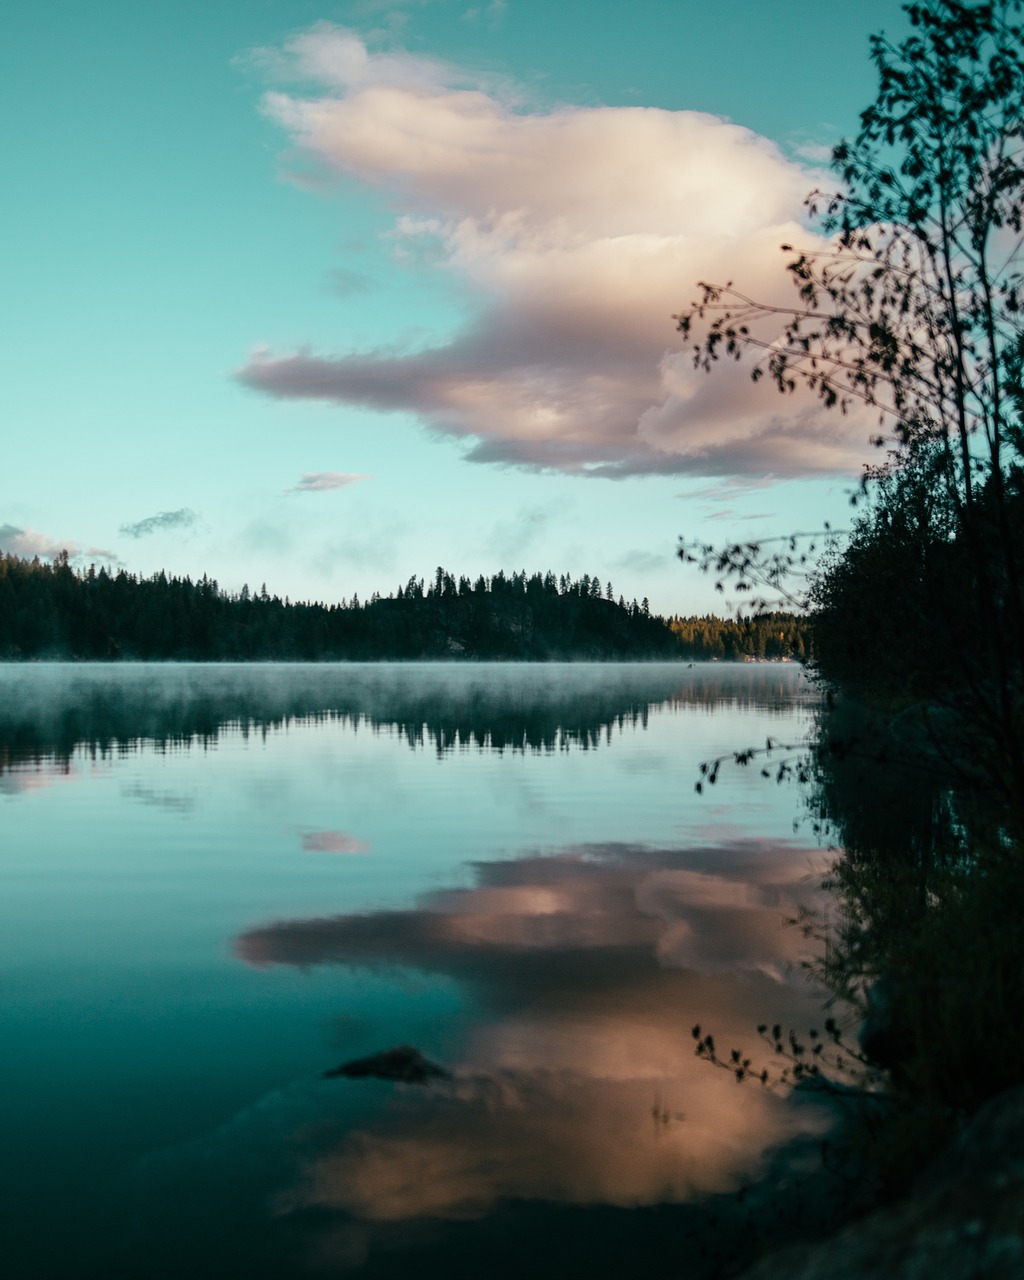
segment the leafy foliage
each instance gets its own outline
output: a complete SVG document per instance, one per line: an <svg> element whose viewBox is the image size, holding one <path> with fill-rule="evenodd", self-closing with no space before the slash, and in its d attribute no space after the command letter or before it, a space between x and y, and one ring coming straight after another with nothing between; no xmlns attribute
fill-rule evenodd
<svg viewBox="0 0 1024 1280"><path fill-rule="evenodd" d="M743 592L766 588L812 610L816 661L826 679L899 708L932 758L955 763L973 785L993 790L1016 831L1024 838L1024 371L1024 235L1024 40L1020 0L929 0L907 6L913 34L898 46L879 35L871 43L880 85L855 137L836 146L832 163L842 187L830 196L814 191L807 202L831 238L826 248L799 252L785 245L797 299L788 309L757 303L728 285L702 285L700 298L678 318L681 331L693 338L696 365L707 370L722 356L762 353L752 372L787 394L803 383L827 406L843 410L858 400L876 408L888 453L864 475L866 503L844 546L827 539L821 560L799 534L777 549L758 542L715 548L685 543L680 554ZM793 585L811 567L811 579Z"/></svg>
<svg viewBox="0 0 1024 1280"><path fill-rule="evenodd" d="M681 333L695 338L694 362L706 370L724 353L737 359L749 348L766 353L753 372L755 380L766 374L786 394L803 382L828 406L845 410L856 399L876 407L885 432L879 441L895 446L891 467L919 449L938 444L937 467L956 504L969 509L978 476L1001 474L1006 446L1020 446L1019 426L1008 420L1006 381L1021 362L1021 251L1024 126L1024 32L1012 19L1021 7L1018 0L981 4L933 0L906 8L916 33L899 47L876 35L871 52L879 72L879 96L862 114L859 134L835 147L832 164L844 186L838 194L810 193L810 213L823 213L823 230L834 238L826 249L795 252L787 267L797 291L796 305L785 309L758 303L730 285L700 284L701 297L677 318ZM981 453L971 446L974 435L984 444Z"/></svg>
<svg viewBox="0 0 1024 1280"><path fill-rule="evenodd" d="M714 575L716 590L723 595L729 587L743 598L748 608L758 615L771 614L781 608L806 613L810 606L809 594L811 577L822 551L835 545L836 536L827 523L819 533L797 532L777 538L717 545L681 537L677 555L683 563L696 565L702 573Z"/></svg>
<svg viewBox="0 0 1024 1280"><path fill-rule="evenodd" d="M696 1055L717 1067L729 1071L739 1083L751 1079L770 1089L811 1083L824 1091L845 1098L865 1092L879 1083L880 1073L860 1050L844 1041L844 1032L835 1018L828 1016L823 1023L825 1036L812 1027L802 1038L793 1028L784 1032L781 1024L757 1026L758 1036L769 1051L768 1065L757 1066L739 1049L732 1049L727 1058L720 1057L712 1034L704 1031L698 1023L692 1030Z"/></svg>

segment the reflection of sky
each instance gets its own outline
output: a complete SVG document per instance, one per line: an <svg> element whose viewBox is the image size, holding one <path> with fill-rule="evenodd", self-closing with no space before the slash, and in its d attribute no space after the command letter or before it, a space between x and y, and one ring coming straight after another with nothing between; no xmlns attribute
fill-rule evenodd
<svg viewBox="0 0 1024 1280"><path fill-rule="evenodd" d="M117 1235L120 1198L109 1179L149 1153L219 1137L227 1161L215 1187L197 1180L195 1165L167 1203L180 1209L189 1184L220 1214L237 1181L237 1133L258 1122L267 1130L265 1192L363 1215L360 1189L378 1180L380 1213L415 1213L415 1194L391 1187L390 1143L419 1153L430 1173L436 1212L468 1214L536 1186L565 1204L604 1199L624 1205L682 1193L692 1145L732 1151L742 1165L784 1127L773 1099L748 1096L761 1128L756 1138L729 1127L737 1096L731 1080L693 1061L689 1025L699 1019L742 1044L769 1008L783 1018L805 998L787 976L795 937L777 928L815 855L808 833L792 836L795 791L766 784L751 770L725 769L714 793L697 798L692 788L700 760L775 736L800 735L804 716L796 669L758 668L687 673L685 669L596 667L563 672L505 668L492 681L491 698L535 708L572 701L577 725L603 725L596 748L538 751L416 749L386 718L388 672L368 672L360 697L373 697L382 721L283 716L252 733L213 718L206 738L175 739L174 717L200 709L237 677L216 668L191 674L186 699L179 671L160 673L170 712L146 704L132 720L134 668L70 672L74 680L105 682L125 737L103 750L56 693L33 724L24 690L57 674L21 668L18 741L68 746L0 772L0 940L6 1051L0 1058L0 1139L11 1184L0 1191L23 1206L12 1229L58 1250L46 1207L58 1202L78 1215L78 1245ZM452 1086L403 1101L401 1089L318 1080L336 1062L405 1041L458 1069ZM281 1149L300 1122L313 1130L344 1111L347 1141L319 1145L305 1179L284 1175ZM315 676L333 698L342 673L306 671L291 689L275 690L269 667L254 674L271 706L315 696ZM464 667L452 679L467 696L485 674ZM725 1178L725 1158L703 1162L705 1186ZM473 1134L485 1132L496 1162L483 1170ZM582 1122L587 1112L607 1114L606 1129L591 1133ZM439 668L430 673L435 704L448 678ZM232 939L248 952L261 969L232 958ZM646 714L603 720L624 702ZM414 671L403 670L403 699L414 693ZM58 1275L76 1254L51 1259Z"/></svg>
<svg viewBox="0 0 1024 1280"><path fill-rule="evenodd" d="M238 939L237 954L250 965L402 967L456 978L472 986L481 1011L451 1081L424 1090L400 1090L393 1106L312 1162L305 1180L285 1202L292 1207L327 1207L379 1222L429 1215L459 1218L481 1214L500 1198L549 1199L569 1203L648 1204L724 1189L751 1172L763 1150L817 1119L807 1111L794 1115L771 1094L747 1088L695 1059L690 1027L697 1021L714 1028L719 1045L755 1047L757 1022L769 1017L800 1026L816 1017L819 1004L798 977L803 938L783 922L815 894L807 879L807 850L790 844L748 841L681 849L596 845L478 865L472 887L428 893L410 909L282 922L251 930Z"/></svg>

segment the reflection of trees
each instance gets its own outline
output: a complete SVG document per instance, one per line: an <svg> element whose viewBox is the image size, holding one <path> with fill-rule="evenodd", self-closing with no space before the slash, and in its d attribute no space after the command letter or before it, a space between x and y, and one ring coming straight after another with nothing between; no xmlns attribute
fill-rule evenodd
<svg viewBox="0 0 1024 1280"><path fill-rule="evenodd" d="M63 666L6 668L0 676L0 770L53 758L66 761L76 749L102 755L127 751L146 741L161 748L214 742L224 731L265 734L293 723L332 723L395 732L412 747L432 746L440 755L459 747L503 751L546 751L594 748L627 725L645 724L652 709L664 706L710 711L725 706L782 710L803 696L798 672L792 668L740 666L686 671L677 665L437 666L167 666L139 664L114 667Z"/></svg>
<svg viewBox="0 0 1024 1280"><path fill-rule="evenodd" d="M991 793L970 785L953 760L946 768L923 743L907 744L883 720L862 707L842 702L824 713L816 751L817 781L815 804L843 850L831 876L839 910L825 964L825 975L833 989L859 1002L865 1015L873 1054L892 1070L896 1105L906 1123L926 1127L935 1141L946 1133L949 1121L1020 1080L1024 1038L1019 1012L1024 1006L1024 967L1020 959L1019 924L1024 905L1018 853L1005 834L1004 816Z"/></svg>

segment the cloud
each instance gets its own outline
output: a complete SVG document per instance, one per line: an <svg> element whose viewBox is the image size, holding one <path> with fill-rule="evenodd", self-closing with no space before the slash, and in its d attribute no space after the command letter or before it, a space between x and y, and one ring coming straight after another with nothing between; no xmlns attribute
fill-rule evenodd
<svg viewBox="0 0 1024 1280"><path fill-rule="evenodd" d="M198 522L199 516L189 508L182 508L177 510L162 512L136 522L121 525L119 531L130 538L137 539L149 536L153 534L172 530L193 528Z"/></svg>
<svg viewBox="0 0 1024 1280"><path fill-rule="evenodd" d="M727 480L697 489L678 493L674 497L686 500L700 500L717 503L732 502L739 496L753 491L769 487L772 481L768 479L750 477L737 480Z"/></svg>
<svg viewBox="0 0 1024 1280"><path fill-rule="evenodd" d="M119 565L123 563L116 553L108 549L97 547L89 547L76 554L78 558L84 562L99 560L104 560L113 565Z"/></svg>
<svg viewBox="0 0 1024 1280"><path fill-rule="evenodd" d="M816 164L826 165L830 163L834 149L832 145L815 142L804 142L795 147L796 154L809 161Z"/></svg>
<svg viewBox="0 0 1024 1280"><path fill-rule="evenodd" d="M243 61L276 79L291 82L307 82L337 89L349 89L376 82L424 90L438 90L455 79L465 79L455 68L442 60L403 53L370 53L364 41L354 32L323 20L295 35L280 50L266 46L252 50ZM364 7L365 13L387 7L380 5Z"/></svg>
<svg viewBox="0 0 1024 1280"><path fill-rule="evenodd" d="M316 492L327 491L345 488L361 480L370 479L367 475L359 473L335 472L321 472L317 473L304 473L298 483L285 492Z"/></svg>
<svg viewBox="0 0 1024 1280"><path fill-rule="evenodd" d="M337 830L303 832L301 836L301 848L307 852L323 852L339 854L361 854L369 852L372 846L369 842L359 839L344 831Z"/></svg>
<svg viewBox="0 0 1024 1280"><path fill-rule="evenodd" d="M784 399L728 361L709 377L695 370L670 317L691 301L698 280L731 280L755 296L785 304L794 299L779 244L817 242L800 224L809 175L769 141L724 120L697 112L625 107L521 111L505 89L487 86L443 64L398 53L375 54L350 31L321 24L291 41L280 63L322 87L306 96L277 91L266 94L263 109L324 172L383 191L397 213L391 237L398 248L430 245L436 268L458 281L476 309L463 331L432 345L322 354L257 349L238 374L243 383L272 397L314 399L417 415L430 429L464 439L469 460L590 475L799 476L855 472L870 453L865 415L826 414L805 390Z"/></svg>
<svg viewBox="0 0 1024 1280"><path fill-rule="evenodd" d="M78 555L80 550L77 544L71 540L56 540L40 532L15 526L9 523L0 524L0 549L8 554L27 559L35 558L52 559L66 550L71 556Z"/></svg>
<svg viewBox="0 0 1024 1280"><path fill-rule="evenodd" d="M66 551L71 561L80 567L98 561L105 561L112 565L121 565L121 561L115 553L107 549L93 546L83 548L72 539L54 539L40 532L6 523L0 525L0 552L30 560L36 558L52 560Z"/></svg>
<svg viewBox="0 0 1024 1280"><path fill-rule="evenodd" d="M725 507L712 512L705 517L708 520L724 520L733 521L738 520L747 521L771 519L775 518L776 514L772 512L754 513L744 513L735 508Z"/></svg>

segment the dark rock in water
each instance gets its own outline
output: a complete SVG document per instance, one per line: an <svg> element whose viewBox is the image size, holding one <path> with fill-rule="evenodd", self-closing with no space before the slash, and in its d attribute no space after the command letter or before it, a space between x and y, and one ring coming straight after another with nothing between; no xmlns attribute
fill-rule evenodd
<svg viewBox="0 0 1024 1280"><path fill-rule="evenodd" d="M379 1052L364 1058L353 1059L323 1073L326 1078L340 1077L359 1078L370 1077L413 1084L427 1084L430 1080L450 1078L450 1072L425 1058L418 1050L411 1046L403 1045Z"/></svg>
<svg viewBox="0 0 1024 1280"><path fill-rule="evenodd" d="M823 1242L789 1248L769 1256L743 1275L743 1280L922 1280L1020 1280L1024 1275L1024 1087L1018 1087L992 1100L980 1110L945 1154L936 1159L901 1202L866 1215Z"/></svg>

